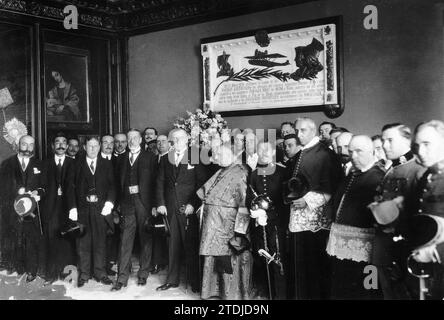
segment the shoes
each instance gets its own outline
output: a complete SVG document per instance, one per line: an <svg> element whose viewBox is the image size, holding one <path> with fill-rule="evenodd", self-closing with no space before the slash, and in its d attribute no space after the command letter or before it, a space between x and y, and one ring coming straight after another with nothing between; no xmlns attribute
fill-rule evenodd
<svg viewBox="0 0 444 320"><path fill-rule="evenodd" d="M122 289L122 287L126 287L126 284L124 284L120 282L116 282L111 289L111 291L118 291Z"/></svg>
<svg viewBox="0 0 444 320"><path fill-rule="evenodd" d="M155 265L154 269L151 272L151 274L156 274L160 272L161 270L165 269L165 266L159 265Z"/></svg>
<svg viewBox="0 0 444 320"><path fill-rule="evenodd" d="M155 267L149 272L152 274L157 274L160 270L159 266L157 265L153 266Z"/></svg>
<svg viewBox="0 0 444 320"><path fill-rule="evenodd" d="M107 269L106 271L108 276L115 276L117 274L114 270L110 269Z"/></svg>
<svg viewBox="0 0 444 320"><path fill-rule="evenodd" d="M83 287L88 280L83 279L79 279L77 285L78 288Z"/></svg>
<svg viewBox="0 0 444 320"><path fill-rule="evenodd" d="M192 287L192 292L195 293L200 293L200 289L196 287Z"/></svg>
<svg viewBox="0 0 444 320"><path fill-rule="evenodd" d="M138 284L138 286L142 286L146 285L147 281L147 279L145 278L139 277L138 280L137 286Z"/></svg>
<svg viewBox="0 0 444 320"><path fill-rule="evenodd" d="M26 278L26 282L29 282L27 283L34 281L36 279L36 275L28 274Z"/></svg>
<svg viewBox="0 0 444 320"><path fill-rule="evenodd" d="M167 283L165 284L160 286L156 288L156 291L162 291L167 290L171 288L176 288L180 285L176 284Z"/></svg>
<svg viewBox="0 0 444 320"><path fill-rule="evenodd" d="M103 278L97 279L96 280L96 281L101 283L105 285L109 285L113 284L113 281L106 276L101 277Z"/></svg>

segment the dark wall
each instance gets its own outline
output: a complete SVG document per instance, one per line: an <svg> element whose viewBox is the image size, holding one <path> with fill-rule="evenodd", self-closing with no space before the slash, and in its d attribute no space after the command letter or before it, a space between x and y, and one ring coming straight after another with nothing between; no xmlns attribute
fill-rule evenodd
<svg viewBox="0 0 444 320"><path fill-rule="evenodd" d="M444 7L441 0L375 0L370 2L362 0L337 0L312 2L274 10L231 18L132 37L129 42L129 82L130 124L134 127L143 128L148 125L154 125L164 132L168 131L176 117L185 115L186 110L192 111L201 105L203 93L200 48L200 39L215 36L339 15L343 15L343 44L345 111L341 117L333 121L339 125L344 126L357 133L375 134L385 123L400 121L413 125L425 119L444 119L444 92L443 17ZM322 112L301 114L283 114L227 118L230 127L272 128L278 127L280 122L300 116L311 116L319 123L327 118ZM379 16L379 30L367 30L363 28L364 8L368 4L377 5Z"/></svg>

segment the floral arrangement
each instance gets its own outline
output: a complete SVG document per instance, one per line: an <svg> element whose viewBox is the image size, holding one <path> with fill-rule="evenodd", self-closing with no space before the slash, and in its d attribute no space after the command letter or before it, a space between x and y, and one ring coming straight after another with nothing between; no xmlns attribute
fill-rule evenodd
<svg viewBox="0 0 444 320"><path fill-rule="evenodd" d="M6 141L12 146L13 150L17 150L20 137L27 134L27 129L25 125L20 121L16 118L15 117L5 123L3 127L3 136Z"/></svg>
<svg viewBox="0 0 444 320"><path fill-rule="evenodd" d="M190 140L190 146L197 145L201 143L204 145L210 145L213 139L219 139L223 142L230 141L230 131L227 127L227 122L220 114L212 112L211 110L202 111L202 109L198 109L193 113L187 110L187 118L179 118L173 123L174 127L183 129L188 133Z"/></svg>

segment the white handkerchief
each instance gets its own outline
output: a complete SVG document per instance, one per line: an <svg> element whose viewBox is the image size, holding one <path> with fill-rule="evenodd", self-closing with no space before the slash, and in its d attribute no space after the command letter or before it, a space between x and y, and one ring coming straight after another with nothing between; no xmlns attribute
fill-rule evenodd
<svg viewBox="0 0 444 320"><path fill-rule="evenodd" d="M190 170L196 168L188 163L187 169Z"/></svg>
<svg viewBox="0 0 444 320"><path fill-rule="evenodd" d="M39 174L42 172L40 171L39 170L39 169L35 167L33 169L33 173L35 174Z"/></svg>

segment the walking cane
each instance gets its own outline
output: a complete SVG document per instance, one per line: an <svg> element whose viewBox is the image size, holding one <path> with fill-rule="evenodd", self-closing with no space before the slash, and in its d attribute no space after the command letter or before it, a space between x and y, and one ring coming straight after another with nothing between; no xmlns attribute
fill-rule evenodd
<svg viewBox="0 0 444 320"><path fill-rule="evenodd" d="M36 202L37 212L37 214L39 222L39 226L41 235L43 235L43 230L42 225L40 212L39 208L39 204L40 203Z"/></svg>

